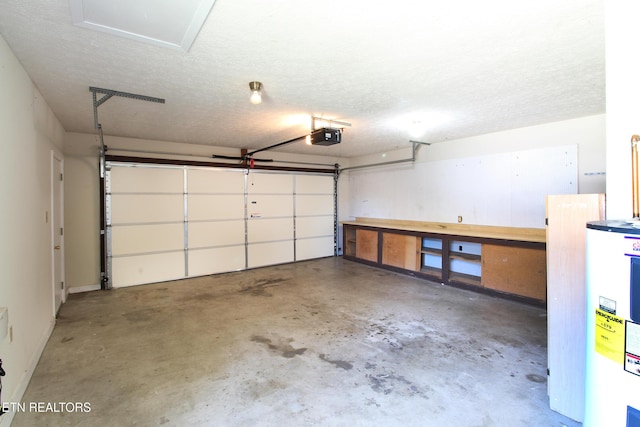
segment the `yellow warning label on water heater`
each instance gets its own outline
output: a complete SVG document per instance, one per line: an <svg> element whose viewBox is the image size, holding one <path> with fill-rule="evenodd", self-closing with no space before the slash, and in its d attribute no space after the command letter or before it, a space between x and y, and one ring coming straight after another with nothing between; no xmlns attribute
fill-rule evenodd
<svg viewBox="0 0 640 427"><path fill-rule="evenodd" d="M595 348L597 352L620 364L624 364L624 349L625 339L624 335L625 331L624 323L624 319L602 310L596 309L595 324Z"/></svg>

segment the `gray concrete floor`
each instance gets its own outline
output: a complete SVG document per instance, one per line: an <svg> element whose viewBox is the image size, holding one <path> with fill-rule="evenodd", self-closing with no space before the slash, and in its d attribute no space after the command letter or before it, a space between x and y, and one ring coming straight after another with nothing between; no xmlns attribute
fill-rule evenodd
<svg viewBox="0 0 640 427"><path fill-rule="evenodd" d="M71 295L60 311L59 318L22 402L88 402L91 412L17 412L12 426L363 426L575 426L580 425L550 410L546 390L546 313L542 309L440 285L336 258L329 258L247 271L115 290Z"/></svg>

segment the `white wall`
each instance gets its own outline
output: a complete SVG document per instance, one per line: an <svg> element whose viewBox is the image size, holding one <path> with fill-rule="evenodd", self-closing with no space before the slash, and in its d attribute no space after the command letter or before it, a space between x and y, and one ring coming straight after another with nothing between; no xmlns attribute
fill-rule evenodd
<svg viewBox="0 0 640 427"><path fill-rule="evenodd" d="M456 222L459 214L465 223L477 224L544 228L545 193L604 193L605 187L605 115L598 115L576 119L517 129L423 146L419 150L415 164L411 163L350 171L344 179L349 181L350 203L348 217L362 216L446 222ZM411 157L411 149L353 159L353 165L358 165L385 162ZM528 173L527 179L517 175L518 170ZM566 155L577 147L577 155ZM568 164L577 158L578 165ZM519 197L528 194L532 197Z"/></svg>
<svg viewBox="0 0 640 427"><path fill-rule="evenodd" d="M606 38L605 42L606 62L607 140L606 162L607 166L607 219L627 219L633 217L631 173L631 135L640 134L640 56L637 51L640 44L640 34L636 17L640 16L640 3L636 0L616 0L605 2L606 7L605 12Z"/></svg>
<svg viewBox="0 0 640 427"><path fill-rule="evenodd" d="M12 330L13 339L8 335L0 340L0 357L7 374L2 380L2 397L4 402L20 400L54 325L51 222L51 149L61 150L64 137L63 129L2 37L0 35L0 137L3 153L0 157L0 193L2 197L2 208L0 212L0 269L2 276L0 283L0 306L8 308L8 325ZM0 425L9 425L13 414L9 413L0 418Z"/></svg>
<svg viewBox="0 0 640 427"><path fill-rule="evenodd" d="M76 292L100 288L100 284L99 193L98 168L99 140L97 135L73 133L67 133L65 141L65 167L67 179L65 181L65 217L67 222L65 235L66 257L65 269L67 286L70 292ZM110 155L179 159L191 161L212 161L211 154L236 156L240 154L238 149L200 145L117 137L105 135L105 141ZM308 164L300 164L296 165L282 162L300 162L321 164L323 168L329 168L336 163L345 164L346 160L332 157L286 154L275 151L266 151L255 157L274 159L273 166L302 167L308 168L321 167ZM167 153L184 153L184 155L166 154Z"/></svg>

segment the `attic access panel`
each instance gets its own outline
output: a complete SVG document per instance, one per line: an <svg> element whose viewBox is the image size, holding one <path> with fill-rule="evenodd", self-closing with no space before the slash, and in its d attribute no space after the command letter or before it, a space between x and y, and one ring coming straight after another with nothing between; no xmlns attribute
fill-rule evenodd
<svg viewBox="0 0 640 427"><path fill-rule="evenodd" d="M75 25L82 27L160 46L189 51L216 0L138 0L134 1L126 0L70 0L71 14Z"/></svg>

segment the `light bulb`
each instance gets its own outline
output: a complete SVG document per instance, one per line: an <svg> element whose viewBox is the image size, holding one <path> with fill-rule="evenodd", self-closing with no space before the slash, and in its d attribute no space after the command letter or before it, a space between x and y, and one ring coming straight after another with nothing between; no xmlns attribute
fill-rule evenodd
<svg viewBox="0 0 640 427"><path fill-rule="evenodd" d="M255 105L262 103L260 102L262 101L260 92L257 90L255 90L251 92L250 98L250 102Z"/></svg>
<svg viewBox="0 0 640 427"><path fill-rule="evenodd" d="M309 135L308 134L305 138L305 143L308 145L312 145L311 142L311 136Z"/></svg>

